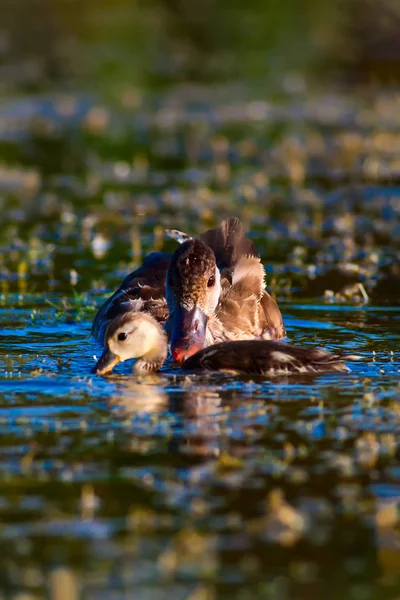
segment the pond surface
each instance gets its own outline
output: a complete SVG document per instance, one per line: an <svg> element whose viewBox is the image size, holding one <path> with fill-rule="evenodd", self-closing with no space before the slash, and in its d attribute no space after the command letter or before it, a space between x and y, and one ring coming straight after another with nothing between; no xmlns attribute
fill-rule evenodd
<svg viewBox="0 0 400 600"><path fill-rule="evenodd" d="M399 145L400 125L397 94L387 93L363 99L343 94L284 97L277 104L244 96L233 104L230 91L186 89L160 98L135 98L135 109L107 108L86 97L33 98L6 103L0 109L0 142L5 160L1 167L0 296L0 432L1 436L0 545L3 567L1 598L51 599L168 598L206 600L214 598L331 599L367 600L396 598L400 590L400 539L397 514L400 501L399 269L400 229ZM164 241L164 226L199 233L229 214L240 217L263 256L270 290L277 296L291 342L359 356L348 374L273 379L184 374L168 365L157 375L137 379L126 362L113 375L105 378L90 374L100 347L89 337L96 308L146 253L159 248L173 249L174 241Z"/></svg>

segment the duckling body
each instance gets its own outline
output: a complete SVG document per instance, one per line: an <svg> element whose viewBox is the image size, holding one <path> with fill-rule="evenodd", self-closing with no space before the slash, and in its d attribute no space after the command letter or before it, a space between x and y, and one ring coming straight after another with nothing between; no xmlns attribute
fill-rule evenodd
<svg viewBox="0 0 400 600"><path fill-rule="evenodd" d="M212 371L227 370L239 373L269 376L275 376L293 374L318 373L338 371L343 372L350 371L339 356L319 348L302 347L277 341L256 340L220 343L199 351L187 359L182 365L183 369L193 371L199 370L204 371Z"/></svg>

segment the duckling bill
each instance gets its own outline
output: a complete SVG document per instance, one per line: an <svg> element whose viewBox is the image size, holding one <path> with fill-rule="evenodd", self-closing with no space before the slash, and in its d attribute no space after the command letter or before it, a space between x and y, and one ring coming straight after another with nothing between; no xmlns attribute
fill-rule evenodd
<svg viewBox="0 0 400 600"><path fill-rule="evenodd" d="M100 375L103 375L111 372L116 365L121 362L121 358L117 355L112 352L107 346L103 351L102 354L97 362L95 367L94 372Z"/></svg>

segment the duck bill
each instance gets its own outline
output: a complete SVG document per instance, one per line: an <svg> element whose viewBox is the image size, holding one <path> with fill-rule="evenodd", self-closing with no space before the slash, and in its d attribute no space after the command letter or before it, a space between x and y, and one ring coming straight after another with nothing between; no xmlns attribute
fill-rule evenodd
<svg viewBox="0 0 400 600"><path fill-rule="evenodd" d="M115 366L120 362L120 358L112 352L107 347L103 352L94 369L95 374L103 375L108 373L112 371Z"/></svg>
<svg viewBox="0 0 400 600"><path fill-rule="evenodd" d="M174 360L180 363L184 362L189 357L205 346L206 332L208 317L204 314L200 308L196 307L189 311L178 305L172 316L171 339L171 353Z"/></svg>

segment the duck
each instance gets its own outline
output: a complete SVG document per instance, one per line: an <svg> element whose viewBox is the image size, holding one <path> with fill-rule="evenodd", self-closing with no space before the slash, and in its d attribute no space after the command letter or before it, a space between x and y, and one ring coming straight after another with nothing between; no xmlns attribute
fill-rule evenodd
<svg viewBox="0 0 400 600"><path fill-rule="evenodd" d="M183 370L192 372L227 371L236 374L275 376L298 374L316 374L330 372L348 372L349 370L340 356L319 348L311 347L301 347L281 341L253 339L221 342L204 348L186 358L180 365ZM128 312L114 318L107 328L105 336L105 350L95 366L95 373L102 375L109 374L118 363L135 358L134 372L141 375L153 372L161 368L168 356L168 339L165 329L151 315L141 312Z"/></svg>
<svg viewBox="0 0 400 600"><path fill-rule="evenodd" d="M241 340L233 342L223 342L199 351L185 360L181 367L185 370L194 371L228 371L238 374L243 374L269 376L278 376L294 374L314 374L330 372L349 372L349 368L345 364L340 356L323 349L314 347L303 347L278 341L268 340Z"/></svg>
<svg viewBox="0 0 400 600"><path fill-rule="evenodd" d="M119 287L97 312L92 328L92 335L105 347L105 333L112 320L126 313L141 312L151 315L159 323L165 326L171 345L172 356L177 362L181 362L202 348L224 341L233 341L247 339L282 339L286 334L281 313L276 303L265 288L265 271L253 241L246 237L241 222L236 218L232 217L223 221L218 228L208 230L196 239L176 230L168 230L169 235L181 243L174 253L154 252L147 256L141 266L127 276Z"/></svg>
<svg viewBox="0 0 400 600"><path fill-rule="evenodd" d="M128 311L118 315L108 323L104 338L104 349L94 368L94 372L101 375L111 372L118 363L131 359L137 359L134 365L134 373L142 375L160 370L166 359L168 354L168 339L165 331L157 320L150 313L134 311Z"/></svg>
<svg viewBox="0 0 400 600"><path fill-rule="evenodd" d="M192 238L184 233L174 230L167 232L181 243L173 255L167 272L166 297L170 315L166 323L166 327L171 345L171 353L175 361L182 363L191 355L203 348L226 341L251 340L257 339L278 340L287 336L280 309L265 287L265 271L253 241L246 237L243 227L239 219L232 217L223 221L218 228L209 230L197 238Z"/></svg>

